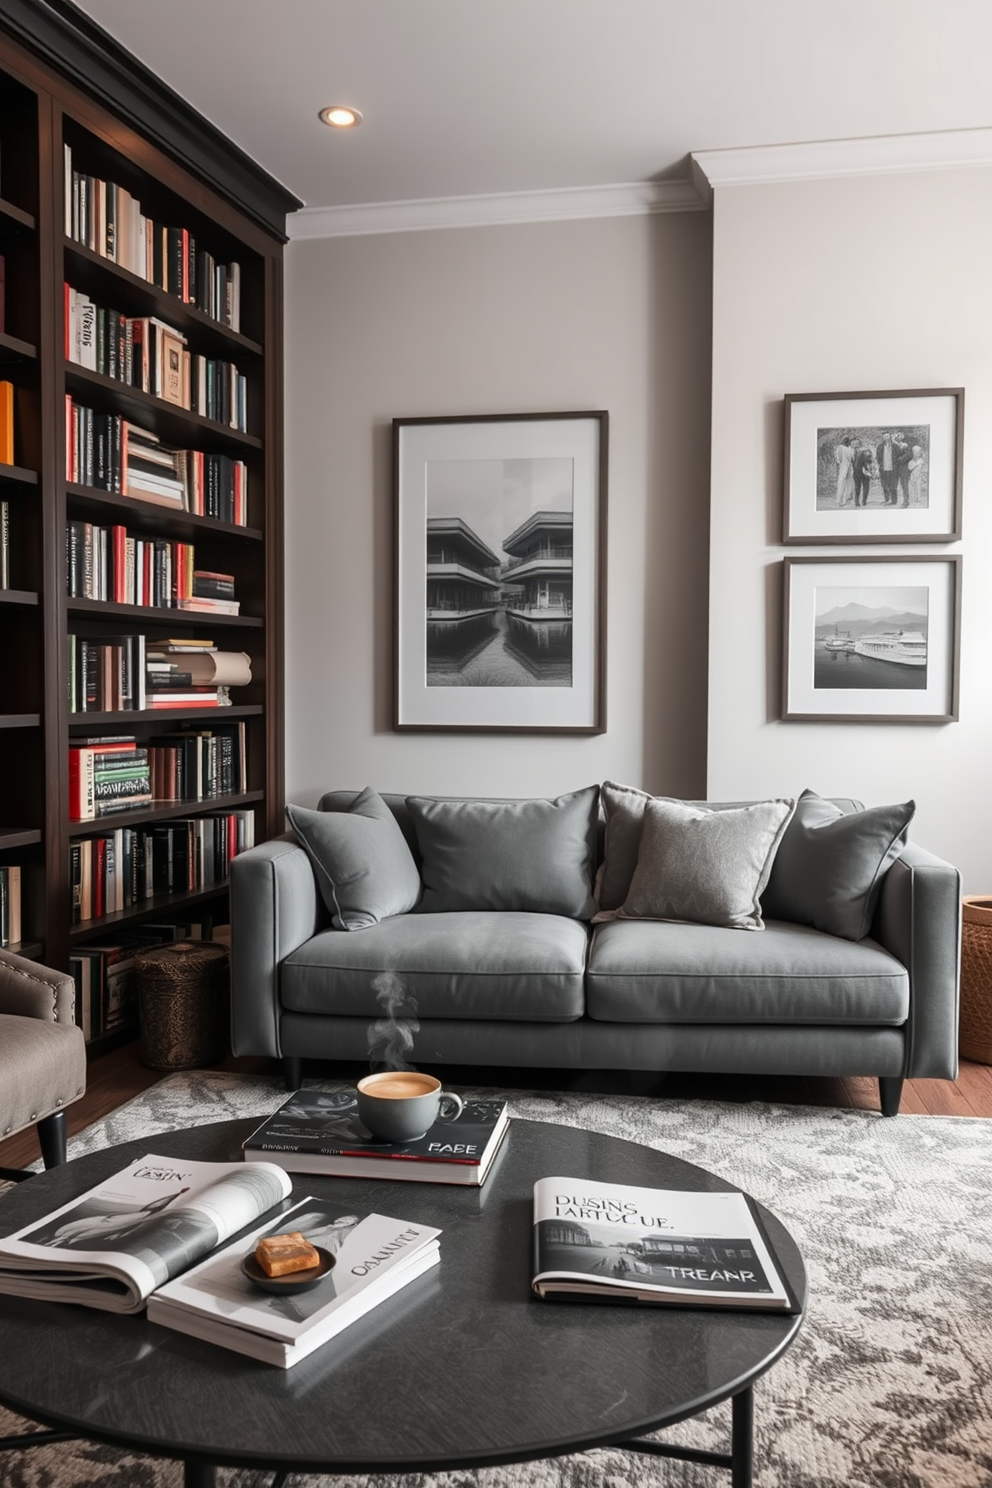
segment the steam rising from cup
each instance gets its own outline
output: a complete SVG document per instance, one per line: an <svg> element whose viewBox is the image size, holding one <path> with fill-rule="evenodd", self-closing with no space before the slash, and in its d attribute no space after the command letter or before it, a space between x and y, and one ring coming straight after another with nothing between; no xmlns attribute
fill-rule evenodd
<svg viewBox="0 0 992 1488"><path fill-rule="evenodd" d="M412 1068L407 1058L413 1048L414 1035L420 1027L416 1014L418 1005L416 999L408 993L401 979L389 972L376 975L371 984L382 1014L368 1029L367 1038L370 1066L374 1069L377 1064L389 1070L408 1070Z"/></svg>

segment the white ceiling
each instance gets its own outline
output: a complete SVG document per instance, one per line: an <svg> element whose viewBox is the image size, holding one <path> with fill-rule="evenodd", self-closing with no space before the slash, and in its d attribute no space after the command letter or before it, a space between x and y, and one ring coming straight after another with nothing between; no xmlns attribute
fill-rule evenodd
<svg viewBox="0 0 992 1488"><path fill-rule="evenodd" d="M79 0L80 7L312 208L644 182L684 174L686 155L699 150L988 127L992 122L992 0ZM364 111L365 123L350 134L331 131L316 119L320 106L345 101ZM891 232L912 231L912 213Z"/></svg>

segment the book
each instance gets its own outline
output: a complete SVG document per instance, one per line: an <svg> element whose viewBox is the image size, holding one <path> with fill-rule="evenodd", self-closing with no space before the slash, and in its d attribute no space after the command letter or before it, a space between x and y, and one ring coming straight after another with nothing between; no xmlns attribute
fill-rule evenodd
<svg viewBox="0 0 992 1488"><path fill-rule="evenodd" d="M574 1177L553 1176L535 1182L533 1201L533 1291L542 1298L578 1297L618 1302L798 1312L798 1305L776 1262L756 1209L744 1194L733 1191L710 1193L636 1187Z"/></svg>
<svg viewBox="0 0 992 1488"><path fill-rule="evenodd" d="M246 1159L272 1161L292 1172L309 1172L333 1175L480 1186L484 1182L509 1127L507 1103L495 1101L467 1101L456 1119L439 1119L423 1137L403 1145L376 1141L358 1118L355 1091L329 1093L316 1090L299 1090L249 1136L243 1145Z"/></svg>
<svg viewBox="0 0 992 1488"><path fill-rule="evenodd" d="M12 382L1 380L0 385L0 464L14 465L15 461L14 456L14 391Z"/></svg>
<svg viewBox="0 0 992 1488"><path fill-rule="evenodd" d="M0 589L6 589L10 587L10 513L9 502L5 499L0 501Z"/></svg>
<svg viewBox="0 0 992 1488"><path fill-rule="evenodd" d="M342 1203L306 1198L158 1289L148 1301L148 1320L282 1368L290 1368L386 1299L435 1266L439 1259L439 1229L374 1213L361 1217L341 1213ZM325 1280L306 1292L283 1295L258 1290L242 1271L242 1263L264 1235L300 1231L310 1243L333 1254L334 1265Z"/></svg>
<svg viewBox="0 0 992 1488"><path fill-rule="evenodd" d="M194 1161L147 1154L75 1199L0 1241L0 1293L52 1301L70 1302L119 1313L141 1312L153 1291L213 1251L221 1243L270 1212L291 1194L291 1183L282 1169L271 1163L244 1164Z"/></svg>

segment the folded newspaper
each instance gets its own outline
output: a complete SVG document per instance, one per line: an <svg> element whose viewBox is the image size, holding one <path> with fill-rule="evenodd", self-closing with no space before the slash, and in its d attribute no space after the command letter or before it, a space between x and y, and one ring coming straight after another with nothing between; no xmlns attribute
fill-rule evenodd
<svg viewBox="0 0 992 1488"><path fill-rule="evenodd" d="M798 1305L777 1265L756 1210L743 1193L732 1191L714 1193L652 1189L563 1177L547 1177L534 1184L534 1292L543 1297L580 1296L617 1301L798 1312Z"/></svg>
<svg viewBox="0 0 992 1488"><path fill-rule="evenodd" d="M340 1213L341 1205L308 1197L273 1220L242 1236L154 1294L148 1301L148 1320L287 1369L318 1348L365 1313L438 1263L440 1230L374 1213L363 1218ZM242 1274L242 1262L265 1233L300 1230L312 1243L333 1253L334 1263L328 1275L313 1289L288 1295L260 1291Z"/></svg>
<svg viewBox="0 0 992 1488"><path fill-rule="evenodd" d="M119 1313L139 1312L153 1291L206 1256L221 1243L289 1198L293 1184L284 1170L269 1162L201 1162L148 1154L71 1202L0 1241L0 1293L81 1304Z"/></svg>

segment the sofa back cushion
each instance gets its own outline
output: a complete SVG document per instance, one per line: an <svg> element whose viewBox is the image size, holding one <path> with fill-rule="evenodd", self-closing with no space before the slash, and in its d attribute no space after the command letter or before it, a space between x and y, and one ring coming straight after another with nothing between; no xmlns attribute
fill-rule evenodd
<svg viewBox="0 0 992 1488"><path fill-rule="evenodd" d="M336 929L350 931L366 928L385 918L411 911L420 897L421 881L410 848L391 810L370 787L357 794L346 811L317 811L290 804L285 810L296 837L311 858L322 897Z"/></svg>
<svg viewBox="0 0 992 1488"><path fill-rule="evenodd" d="M407 806L417 834L423 884L420 912L438 913L467 910L506 910L553 914L588 920L595 911L592 882L596 842L599 787L594 786L552 799L499 800L476 798L407 797Z"/></svg>
<svg viewBox="0 0 992 1488"><path fill-rule="evenodd" d="M808 925L855 942L868 935L882 880L905 846L908 827L915 813L915 801L846 812L808 789L801 795L776 857L762 902L766 917Z"/></svg>

